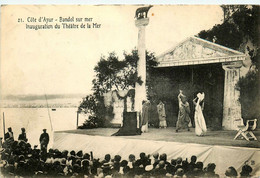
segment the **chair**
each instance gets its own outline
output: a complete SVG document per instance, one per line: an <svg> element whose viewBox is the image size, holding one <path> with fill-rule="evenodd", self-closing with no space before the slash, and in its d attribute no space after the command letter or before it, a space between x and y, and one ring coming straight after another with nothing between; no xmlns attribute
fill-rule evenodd
<svg viewBox="0 0 260 178"><path fill-rule="evenodd" d="M238 130L239 128L238 132L235 137L234 140L237 139L238 136L241 135L248 141L250 141L251 137L252 138L255 140L257 140L256 136L254 135L252 131L254 131L256 128L256 123L257 119L253 119L255 120L247 120L246 125L244 125L238 126Z"/></svg>

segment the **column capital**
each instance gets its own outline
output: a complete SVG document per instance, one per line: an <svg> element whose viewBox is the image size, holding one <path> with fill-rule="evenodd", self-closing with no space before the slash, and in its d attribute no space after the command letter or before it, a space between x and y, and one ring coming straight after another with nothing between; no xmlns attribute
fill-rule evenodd
<svg viewBox="0 0 260 178"><path fill-rule="evenodd" d="M149 23L149 18L141 18L143 19L139 19L135 20L135 23L136 27L147 26Z"/></svg>
<svg viewBox="0 0 260 178"><path fill-rule="evenodd" d="M240 69L241 68L243 64L242 65L242 61L237 61L235 62L230 62L222 63L222 68L226 71L227 70Z"/></svg>

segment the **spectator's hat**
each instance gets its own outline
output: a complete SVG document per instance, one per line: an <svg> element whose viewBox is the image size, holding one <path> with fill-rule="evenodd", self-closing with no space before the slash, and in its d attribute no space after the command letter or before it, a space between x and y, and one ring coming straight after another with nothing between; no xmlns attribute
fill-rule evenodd
<svg viewBox="0 0 260 178"><path fill-rule="evenodd" d="M179 156L176 160L176 161L179 165L182 161L182 158L180 157Z"/></svg>
<svg viewBox="0 0 260 178"><path fill-rule="evenodd" d="M176 165L176 160L175 159L171 159L171 163L172 165Z"/></svg>
<svg viewBox="0 0 260 178"><path fill-rule="evenodd" d="M38 171L34 174L39 175L43 175L43 172L42 171Z"/></svg>
<svg viewBox="0 0 260 178"><path fill-rule="evenodd" d="M207 171L209 172L213 172L215 170L216 166L214 163L209 163L207 167Z"/></svg>
<svg viewBox="0 0 260 178"><path fill-rule="evenodd" d="M184 172L185 171L181 168L178 168L175 174L178 176L183 176Z"/></svg>
<svg viewBox="0 0 260 178"><path fill-rule="evenodd" d="M159 156L159 154L160 153L157 152L153 153L153 157L156 158L160 157Z"/></svg>
<svg viewBox="0 0 260 178"><path fill-rule="evenodd" d="M83 159L88 159L89 160L90 159L90 155L87 153L86 152L83 156Z"/></svg>
<svg viewBox="0 0 260 178"><path fill-rule="evenodd" d="M159 163L159 168L164 168L165 167L165 163L162 159Z"/></svg>
<svg viewBox="0 0 260 178"><path fill-rule="evenodd" d="M43 129L43 131L46 131L48 129Z"/></svg>
<svg viewBox="0 0 260 178"><path fill-rule="evenodd" d="M252 167L249 165L244 165L242 168L243 173L244 172L251 173L252 171Z"/></svg>
<svg viewBox="0 0 260 178"><path fill-rule="evenodd" d="M76 155L76 156L81 157L83 156L83 154L82 150L81 150L77 152Z"/></svg>
<svg viewBox="0 0 260 178"><path fill-rule="evenodd" d="M116 162L120 162L121 160L121 156L119 155L115 155L114 160Z"/></svg>
<svg viewBox="0 0 260 178"><path fill-rule="evenodd" d="M120 165L121 163L121 167L126 167L128 163L128 161L124 160L122 161L121 161Z"/></svg>
<svg viewBox="0 0 260 178"><path fill-rule="evenodd" d="M153 165L148 165L145 167L145 171L151 171L153 169Z"/></svg>
<svg viewBox="0 0 260 178"><path fill-rule="evenodd" d="M160 155L160 160L162 160L166 161L167 159L167 155L164 153Z"/></svg>

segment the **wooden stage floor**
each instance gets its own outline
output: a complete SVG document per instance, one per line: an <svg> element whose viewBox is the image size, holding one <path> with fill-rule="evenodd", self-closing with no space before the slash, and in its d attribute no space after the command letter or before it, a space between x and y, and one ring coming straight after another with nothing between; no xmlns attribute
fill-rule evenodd
<svg viewBox="0 0 260 178"><path fill-rule="evenodd" d="M237 131L210 131L209 129L205 136L201 137L196 136L193 128L189 132L185 130L181 131L177 133L175 132L175 128L172 127L164 129L153 128L149 128L149 133L142 133L141 135L131 136L120 136L118 137L125 138L150 140L163 141L173 142L192 143L210 145L217 145L228 146L243 147L260 148L260 130L253 131L258 140L256 141L247 141L244 139L240 139L234 140L235 134L236 136ZM112 134L118 131L118 128L97 128L95 129L83 129L73 130L61 131L57 131L57 133L73 133L78 134L93 135L111 137Z"/></svg>

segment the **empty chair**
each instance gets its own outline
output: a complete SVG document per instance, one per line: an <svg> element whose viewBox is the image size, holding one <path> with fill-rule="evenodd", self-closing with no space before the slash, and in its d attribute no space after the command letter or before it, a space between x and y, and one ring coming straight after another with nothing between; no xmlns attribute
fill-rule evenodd
<svg viewBox="0 0 260 178"><path fill-rule="evenodd" d="M241 135L248 141L252 138L255 140L257 140L257 139L253 132L251 131L254 131L256 128L256 123L257 119L253 119L255 120L247 120L246 125L238 126L239 129L237 134L236 135L234 139L237 139L238 136Z"/></svg>

